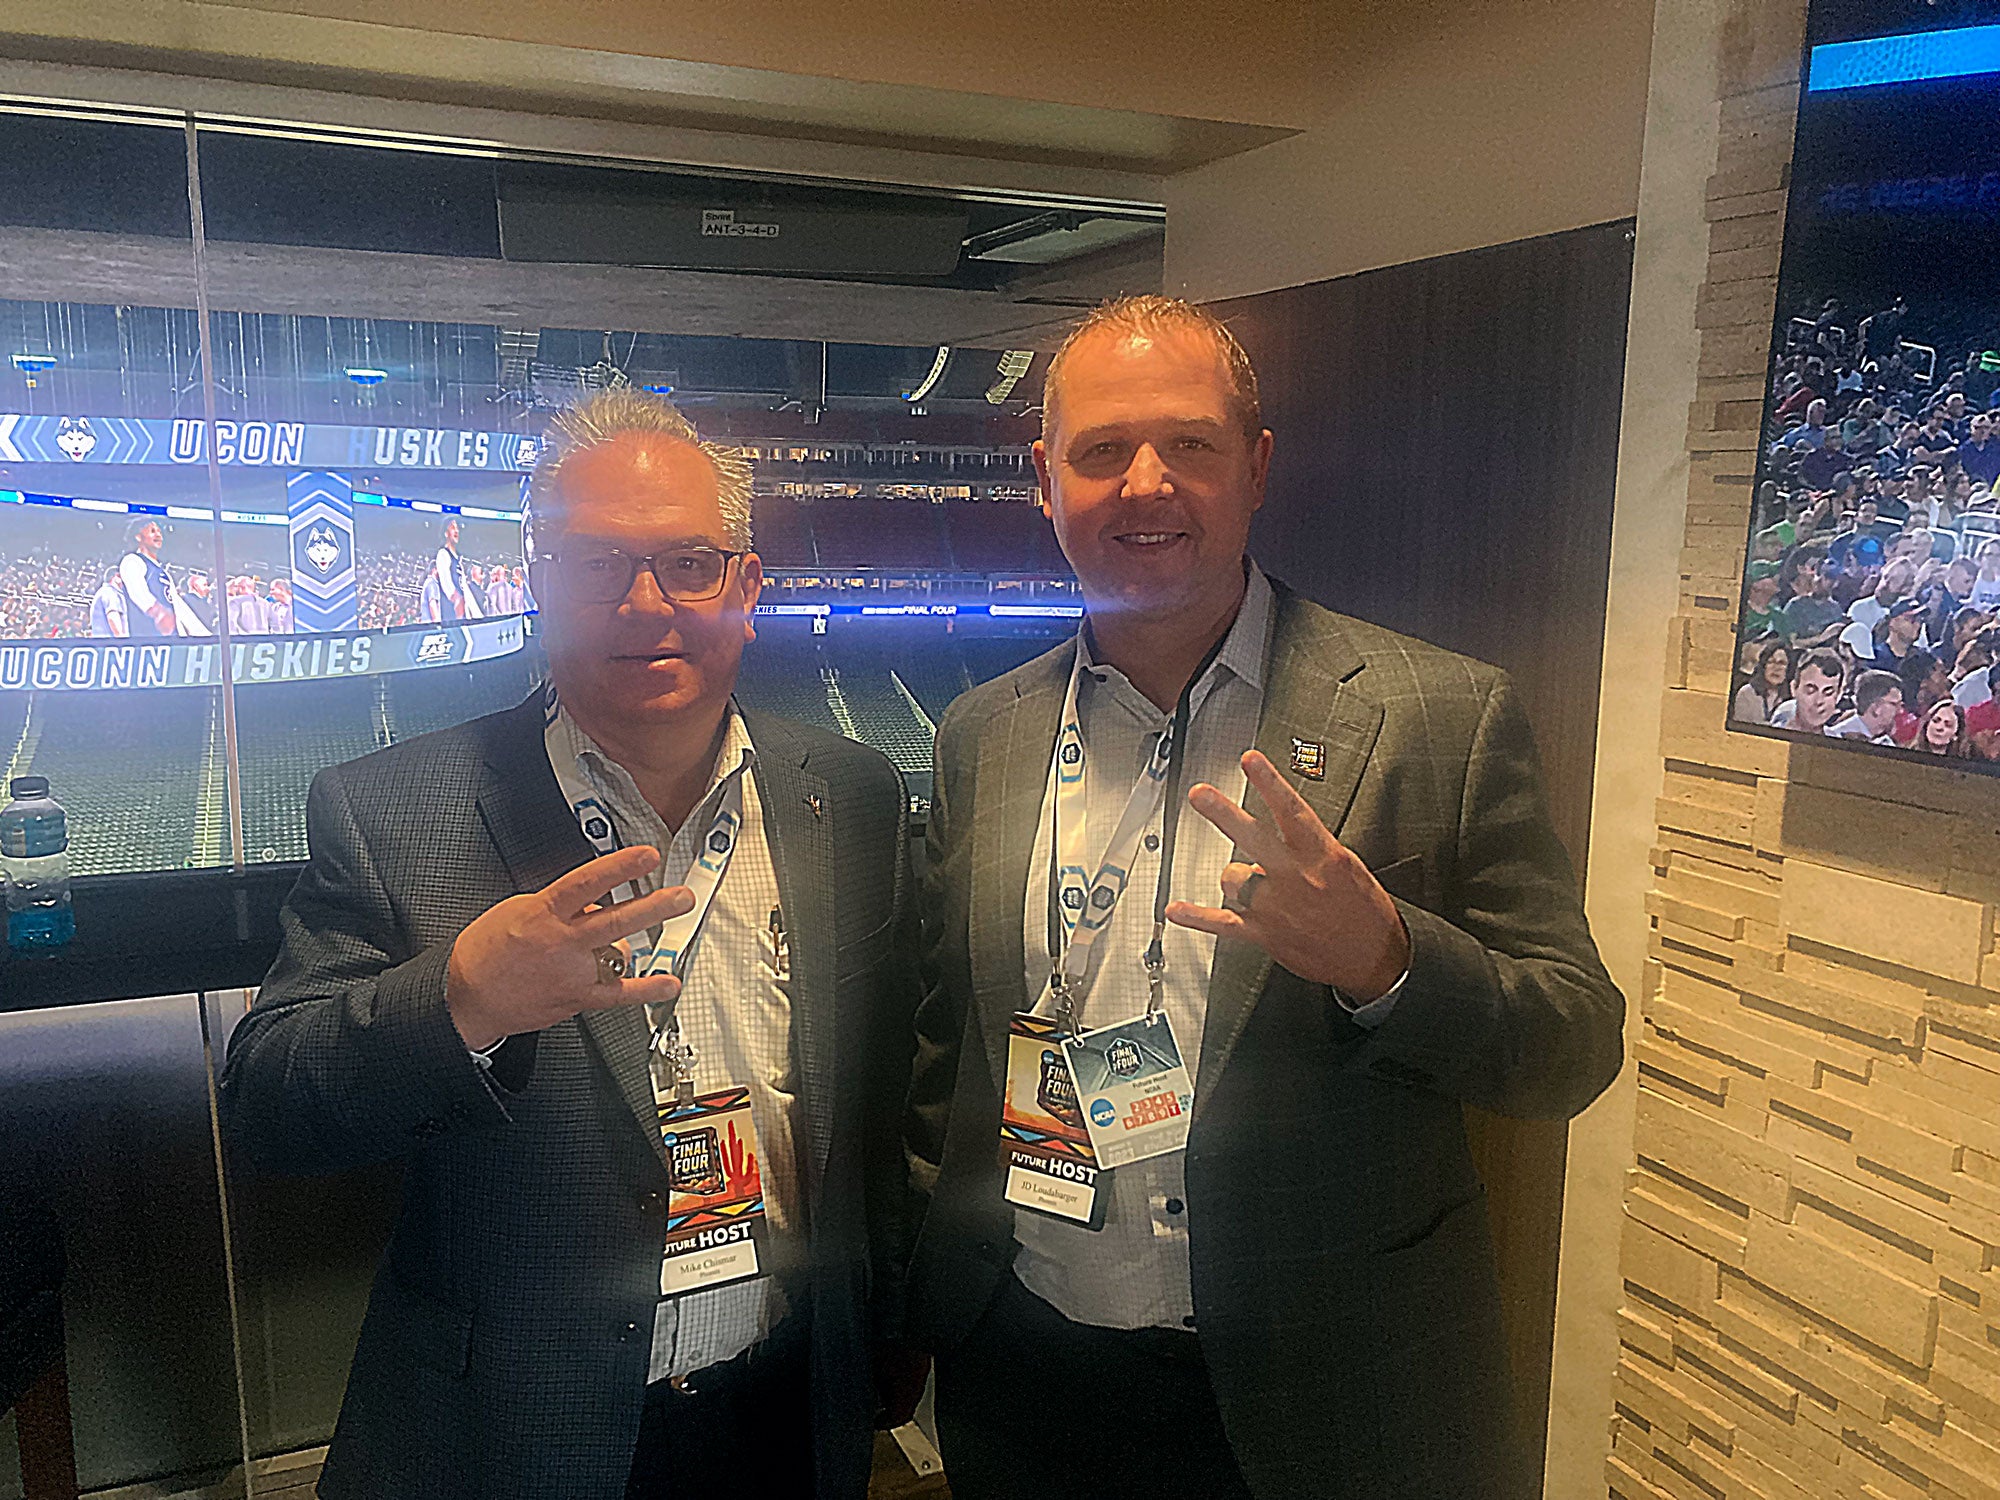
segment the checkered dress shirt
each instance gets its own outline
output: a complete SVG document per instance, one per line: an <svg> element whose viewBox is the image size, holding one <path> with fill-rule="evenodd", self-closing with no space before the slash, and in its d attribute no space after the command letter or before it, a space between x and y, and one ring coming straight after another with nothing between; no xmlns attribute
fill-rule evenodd
<svg viewBox="0 0 2000 1500"><path fill-rule="evenodd" d="M1183 1152L1117 1168L1099 1181L1109 1196L1102 1230L1094 1231L1023 1210L1017 1212L1015 1272L1023 1284L1072 1321L1117 1329L1189 1326L1193 1317ZM1216 660L1192 694L1182 790L1205 780L1240 800L1246 786L1238 759L1253 743L1262 708L1272 597L1269 582L1253 567L1242 607ZM1091 660L1087 630L1079 639L1085 667L1077 713L1088 750L1086 781L1086 847L1095 852L1113 829L1159 735L1172 718L1139 693L1120 671ZM1151 939L1165 807L1142 838L1126 887L1108 927L1095 945L1079 1022L1088 1029L1142 1014L1148 1006L1149 988L1142 956ZM1170 924L1165 935L1164 1006L1192 1078L1200 1056L1215 938ZM1183 805L1177 829L1171 896L1214 906L1220 899L1219 875L1232 856L1231 840ZM1026 994L1042 997L1051 971L1048 880L1053 821L1053 781L1051 777L1029 868L1025 914Z"/></svg>
<svg viewBox="0 0 2000 1500"><path fill-rule="evenodd" d="M773 1237L803 1235L803 1207L795 1142L805 1134L791 1041L791 1000L772 960L772 917L780 905L777 877L763 822L755 775L756 754L742 719L732 706L708 791L678 831L669 829L624 768L616 763L563 711L557 723L588 783L609 810L622 845L648 843L666 851L663 866L639 882L643 894L684 878L712 821L727 778L742 769L744 828L689 960L677 1008L684 1041L696 1051L695 1080L702 1091L747 1084L760 1143L767 1217ZM776 1327L788 1309L782 1287L770 1275L661 1301L656 1308L649 1380L688 1375L742 1353Z"/></svg>
<svg viewBox="0 0 2000 1500"><path fill-rule="evenodd" d="M1117 1329L1194 1326L1183 1152L1113 1169L1099 1183L1110 1194L1101 1231L1017 1210L1015 1273L1023 1284L1072 1321ZM1192 693L1182 791L1206 781L1241 802L1247 789L1239 758L1254 744L1263 711L1274 593L1262 570L1251 564L1242 606L1216 659ZM1118 669L1093 662L1087 629L1078 638L1086 675L1079 686L1078 713L1091 767L1086 776L1087 849L1107 838L1170 715L1157 708ZM1142 839L1122 899L1094 949L1079 1021L1086 1030L1140 1015L1150 1003L1143 954L1151 942L1165 806ZM1163 1005L1196 1089L1216 939L1169 923L1164 936ZM1220 876L1235 851L1230 839L1182 803L1169 897L1214 906L1221 900ZM1054 791L1050 777L1030 867L1024 916L1027 994L1044 998L1050 972L1048 886ZM1352 1013L1364 1025L1380 1024L1401 985Z"/></svg>

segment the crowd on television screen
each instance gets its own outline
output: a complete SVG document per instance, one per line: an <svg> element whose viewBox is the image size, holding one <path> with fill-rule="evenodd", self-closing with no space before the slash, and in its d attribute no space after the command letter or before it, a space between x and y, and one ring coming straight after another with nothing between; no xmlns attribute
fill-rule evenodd
<svg viewBox="0 0 2000 1500"><path fill-rule="evenodd" d="M196 637L218 634L218 605L234 637L292 634L297 629L291 577L276 567L248 565L227 577L218 602L212 572L164 561L159 526L136 522L120 556L80 556L42 548L13 557L0 552L0 639ZM523 566L504 559L460 559L455 537L435 554L389 553L359 560L357 629L369 630L428 623L448 623L527 612L534 608Z"/></svg>
<svg viewBox="0 0 2000 1500"><path fill-rule="evenodd" d="M2000 347L1950 353L1925 343L1904 298L1856 317L1831 298L1792 319L1771 376L1729 711L1734 721L1951 757L2000 762L2000 416Z"/></svg>

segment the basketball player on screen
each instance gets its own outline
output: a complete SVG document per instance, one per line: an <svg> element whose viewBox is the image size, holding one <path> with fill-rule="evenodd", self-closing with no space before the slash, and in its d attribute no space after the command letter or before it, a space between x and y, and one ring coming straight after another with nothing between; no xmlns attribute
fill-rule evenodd
<svg viewBox="0 0 2000 1500"><path fill-rule="evenodd" d="M128 550L119 565L118 575L129 604L127 615L129 633L134 636L170 636L201 633L199 629L186 628L195 622L186 613L177 589L159 557L165 538L159 521L145 518L135 522L128 533Z"/></svg>
<svg viewBox="0 0 2000 1500"><path fill-rule="evenodd" d="M483 617L484 613L458 553L460 522L454 517L444 522L444 545L439 549L423 592L424 614L427 621L438 623Z"/></svg>

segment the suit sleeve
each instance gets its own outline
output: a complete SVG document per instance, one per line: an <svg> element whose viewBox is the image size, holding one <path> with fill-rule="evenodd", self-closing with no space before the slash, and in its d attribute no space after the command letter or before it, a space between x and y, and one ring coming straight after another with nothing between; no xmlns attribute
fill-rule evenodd
<svg viewBox="0 0 2000 1500"><path fill-rule="evenodd" d="M962 1048L966 1045L967 1009L962 999L966 987L950 984L946 976L948 885L955 855L950 807L957 764L957 715L949 713L937 736L933 797L926 833L922 892L921 983L924 995L916 1016L916 1047L904 1124L904 1140L911 1191L919 1220L928 1205L940 1174Z"/></svg>
<svg viewBox="0 0 2000 1500"><path fill-rule="evenodd" d="M1600 962L1579 902L1573 871L1547 814L1531 731L1506 677L1495 678L1474 735L1462 797L1455 861L1442 916L1397 900L1413 945L1409 974L1395 1004L1360 1050L1355 1062L1381 1075L1446 1092L1496 1113L1527 1118L1568 1118L1580 1112L1615 1079L1622 1062L1624 1000Z"/></svg>
<svg viewBox="0 0 2000 1500"><path fill-rule="evenodd" d="M258 1169L281 1174L316 1174L400 1157L437 1136L507 1120L506 1110L465 1047L445 1004L449 940L411 954L336 769L316 776L307 801L311 859L281 913L281 950L254 1004L231 1038L218 1096L222 1123L231 1150Z"/></svg>
<svg viewBox="0 0 2000 1500"><path fill-rule="evenodd" d="M894 816L896 843L890 960L876 1002L867 1107L865 1167L874 1280L872 1314L875 1336L882 1342L900 1341L905 1303L905 1281L915 1229L915 1213L902 1146L900 1118L911 1066L912 1019L919 993L918 963L919 925L917 895L909 848L909 798L899 773L891 776L898 803Z"/></svg>

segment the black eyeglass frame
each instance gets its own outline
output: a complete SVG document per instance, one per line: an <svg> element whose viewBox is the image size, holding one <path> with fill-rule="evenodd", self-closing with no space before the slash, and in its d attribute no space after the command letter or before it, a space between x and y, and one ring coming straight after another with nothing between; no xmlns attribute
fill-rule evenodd
<svg viewBox="0 0 2000 1500"><path fill-rule="evenodd" d="M600 599L580 598L574 601L581 603L609 604L621 602L629 595L642 567L651 573L662 596L673 603L703 603L717 598L727 586L731 563L749 555L748 549L734 550L697 543L677 546L652 554L633 554L614 546L578 555L593 557L616 557L627 561L629 568L622 587L614 597ZM663 557L692 552L711 553L722 560L716 585L712 591L698 595L676 594L657 571L656 562ZM560 562L564 554L556 551L536 553L535 562L553 564ZM565 593L571 593L568 581L557 574Z"/></svg>

